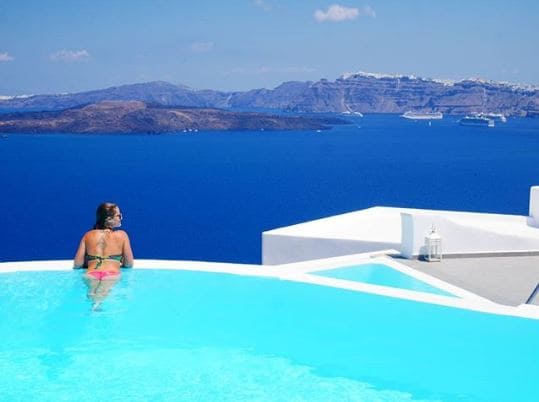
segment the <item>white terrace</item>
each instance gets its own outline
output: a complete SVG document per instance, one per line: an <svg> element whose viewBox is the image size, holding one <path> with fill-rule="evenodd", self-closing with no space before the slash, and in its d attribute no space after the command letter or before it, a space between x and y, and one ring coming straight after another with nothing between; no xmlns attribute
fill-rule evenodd
<svg viewBox="0 0 539 402"><path fill-rule="evenodd" d="M442 239L442 250L444 257L539 255L539 186L533 186L530 191L530 201L529 216L506 215L448 211L382 207L375 207L264 232L262 236L262 261L264 265L273 265L345 255L393 249L396 254L408 259L414 259L425 254L425 238L433 226Z"/></svg>

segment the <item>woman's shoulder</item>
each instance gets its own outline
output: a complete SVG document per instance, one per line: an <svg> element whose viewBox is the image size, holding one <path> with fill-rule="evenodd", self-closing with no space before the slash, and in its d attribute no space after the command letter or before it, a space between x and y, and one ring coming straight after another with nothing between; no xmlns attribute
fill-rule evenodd
<svg viewBox="0 0 539 402"><path fill-rule="evenodd" d="M94 236L98 231L94 229L90 229L92 230L88 230L83 236L83 238L88 238Z"/></svg>
<svg viewBox="0 0 539 402"><path fill-rule="evenodd" d="M128 233L123 230L115 230L114 232L115 236L121 237L124 238L128 238Z"/></svg>

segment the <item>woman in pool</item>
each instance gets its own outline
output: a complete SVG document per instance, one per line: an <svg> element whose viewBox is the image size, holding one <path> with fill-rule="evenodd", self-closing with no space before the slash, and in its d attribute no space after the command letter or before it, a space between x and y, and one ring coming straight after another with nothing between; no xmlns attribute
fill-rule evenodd
<svg viewBox="0 0 539 402"><path fill-rule="evenodd" d="M82 268L87 266L88 270L85 276L88 282L89 290L89 295L94 301L99 302L107 295L113 284L120 278L120 267L133 267L134 260L129 238L126 232L122 230L113 230L121 226L122 215L118 206L112 203L102 203L96 210L96 222L93 229L84 234L74 258L74 268Z"/></svg>

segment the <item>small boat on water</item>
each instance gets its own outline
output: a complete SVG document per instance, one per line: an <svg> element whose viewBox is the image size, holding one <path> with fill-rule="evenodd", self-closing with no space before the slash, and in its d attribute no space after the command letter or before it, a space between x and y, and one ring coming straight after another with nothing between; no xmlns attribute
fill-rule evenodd
<svg viewBox="0 0 539 402"><path fill-rule="evenodd" d="M505 123L507 122L507 119L503 114L499 113L479 113L478 116L481 117L485 117L494 121L499 121Z"/></svg>
<svg viewBox="0 0 539 402"><path fill-rule="evenodd" d="M364 115L360 112L356 111L352 111L348 110L349 111L345 111L340 114L347 115L354 115L360 117L364 117Z"/></svg>
<svg viewBox="0 0 539 402"><path fill-rule="evenodd" d="M412 120L438 120L443 119L443 114L440 112L418 112L408 111L401 115L401 117Z"/></svg>
<svg viewBox="0 0 539 402"><path fill-rule="evenodd" d="M459 120L459 124L465 126L490 127L494 127L495 125L494 120L484 116L480 115L468 115L470 116L466 116Z"/></svg>

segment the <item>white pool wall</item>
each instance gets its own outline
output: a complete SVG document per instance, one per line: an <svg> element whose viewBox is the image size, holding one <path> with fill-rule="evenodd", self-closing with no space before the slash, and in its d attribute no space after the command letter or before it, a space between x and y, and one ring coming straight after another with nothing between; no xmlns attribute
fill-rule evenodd
<svg viewBox="0 0 539 402"><path fill-rule="evenodd" d="M136 260L134 270L163 269L223 273L236 275L266 277L281 280L305 283L313 285L337 288L348 291L367 293L375 295L476 311L487 313L534 319L539 319L539 306L522 305L517 307L500 305L423 273L415 270L377 253L363 253L354 255L336 257L270 267L259 265L238 264L197 261L159 260ZM387 265L404 273L453 294L458 297L444 296L353 281L325 277L316 275L316 271L359 265L367 263L378 263ZM0 274L5 274L23 271L72 271L73 260L50 260L48 261L28 261L0 263Z"/></svg>

